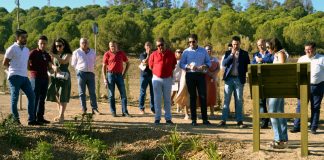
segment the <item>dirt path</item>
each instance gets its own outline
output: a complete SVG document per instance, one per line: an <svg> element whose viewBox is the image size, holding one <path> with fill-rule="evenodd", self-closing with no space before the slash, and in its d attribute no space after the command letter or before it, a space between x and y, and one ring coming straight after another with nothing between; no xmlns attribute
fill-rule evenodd
<svg viewBox="0 0 324 160"><path fill-rule="evenodd" d="M300 154L300 133L294 134L289 133L289 148L282 150L274 150L268 147L267 143L271 141L273 136L273 133L271 129L261 130L261 151L256 153L252 153L252 132L251 117L246 117L248 128L244 129L237 129L234 121L228 121L228 128L217 128L216 125L219 121L220 113L217 113L217 120L211 120L212 126L207 126L199 125L196 127L192 127L189 120L184 120L182 115L174 112L173 110L173 120L178 126L178 130L182 132L186 132L189 134L200 134L206 136L214 137L219 136L220 138L243 142L245 145L241 149L235 150L235 154L242 155L241 159L301 159ZM138 108L133 106L129 106L129 111L133 116L132 118L118 117L114 118L109 113L109 105L106 103L99 103L99 109L104 115L95 116L94 120L96 125L100 127L110 126L123 127L129 127L134 128L146 126L149 127L159 127L163 129L170 130L173 128L164 125L156 126L152 124L154 120L153 114L149 113L142 115L138 114ZM323 120L317 135L309 134L309 150L310 152L309 159L324 159L324 127ZM68 105L66 112L66 119L71 120L77 115L81 113L81 109L78 99L71 99L71 101ZM0 113L4 116L10 113L10 99L9 95L0 95ZM57 109L55 103L48 102L46 105L46 110L45 115L46 119L51 120L57 115ZM26 125L27 114L26 105L26 100L24 97L23 106L23 110L20 110L19 112L23 125ZM121 107L117 105L117 114L121 115ZM59 125L59 124L51 123L48 127ZM164 118L160 121L164 124Z"/></svg>

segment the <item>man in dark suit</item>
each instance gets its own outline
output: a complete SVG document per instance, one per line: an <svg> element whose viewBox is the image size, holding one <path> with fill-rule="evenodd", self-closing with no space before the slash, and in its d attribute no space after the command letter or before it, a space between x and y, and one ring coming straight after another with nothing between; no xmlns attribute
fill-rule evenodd
<svg viewBox="0 0 324 160"><path fill-rule="evenodd" d="M246 81L246 77L247 67L250 62L249 56L247 51L240 49L240 37L234 36L232 39L232 49L225 52L224 59L222 64L225 68L223 78L225 82L224 89L224 104L222 114L222 120L219 124L219 126L226 126L226 121L228 118L228 113L232 92L234 92L235 104L235 115L238 127L242 128L244 127L243 122L243 112L242 114L243 106L243 88Z"/></svg>

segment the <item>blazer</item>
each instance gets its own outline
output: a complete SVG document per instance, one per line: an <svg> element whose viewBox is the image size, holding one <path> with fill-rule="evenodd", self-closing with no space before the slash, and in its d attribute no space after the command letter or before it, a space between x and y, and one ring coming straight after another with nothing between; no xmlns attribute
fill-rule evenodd
<svg viewBox="0 0 324 160"><path fill-rule="evenodd" d="M248 54L249 53L241 49L239 51L238 68L238 77L241 83L244 84L245 84L246 80L246 74L248 66L249 63L250 65L250 59ZM226 51L224 57L224 61L223 59L222 64L225 68L224 72L223 79L225 82L230 76L230 75L233 65L233 56L231 55L231 51Z"/></svg>

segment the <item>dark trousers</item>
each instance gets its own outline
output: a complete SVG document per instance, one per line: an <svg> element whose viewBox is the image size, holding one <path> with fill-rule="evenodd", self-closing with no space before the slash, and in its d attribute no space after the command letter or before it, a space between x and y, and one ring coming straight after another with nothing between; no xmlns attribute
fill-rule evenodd
<svg viewBox="0 0 324 160"><path fill-rule="evenodd" d="M186 82L188 90L190 97L190 102L191 120L193 121L197 121L196 108L197 91L198 91L198 95L199 97L201 110L202 118L203 121L207 121L208 119L207 114L206 95L207 94L206 89L205 74L201 73L187 72L186 75Z"/></svg>
<svg viewBox="0 0 324 160"><path fill-rule="evenodd" d="M36 119L38 120L42 120L44 119L45 101L47 93L48 84L49 82L48 78L32 78L30 79L33 90L35 94L35 111Z"/></svg>
<svg viewBox="0 0 324 160"><path fill-rule="evenodd" d="M260 113L268 113L267 107L266 104L266 98L262 99L260 99ZM269 118L262 118L262 124L265 124L267 127L270 120Z"/></svg>
<svg viewBox="0 0 324 160"><path fill-rule="evenodd" d="M311 112L311 116L310 120L311 126L310 126L312 130L316 130L318 127L319 120L320 114L321 102L323 98L324 88L324 82L322 82L320 83L315 85L311 85L310 88L310 92ZM294 126L296 129L300 129L300 119L298 118L296 118L294 122ZM300 101L298 98L298 104L296 108L296 113L300 113Z"/></svg>

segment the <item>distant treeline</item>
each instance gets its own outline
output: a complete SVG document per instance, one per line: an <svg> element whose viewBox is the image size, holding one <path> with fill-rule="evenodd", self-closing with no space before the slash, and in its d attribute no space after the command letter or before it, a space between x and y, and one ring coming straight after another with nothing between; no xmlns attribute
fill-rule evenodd
<svg viewBox="0 0 324 160"><path fill-rule="evenodd" d="M120 44L120 48L129 53L139 53L143 50L143 46L146 41L152 41L158 37L164 37L171 48L185 48L187 45L187 37L190 33L194 33L198 34L200 45L211 44L218 53L222 53L225 49L230 39L233 35L240 35L242 39L242 48L252 52L256 50L256 40L260 38L267 39L277 37L283 43L285 48L291 53L302 54L304 42L313 41L318 44L319 51L324 52L324 12L314 12L308 9L304 6L294 6L294 8L289 8L283 5L276 5L268 7L253 3L243 11L239 6L223 5L216 7L215 6L202 8L198 6L194 7L189 6L177 7L168 6L160 8L156 7L150 7L140 4L129 3L131 4L124 4L112 5L108 7L101 7L97 5L93 5L72 9L68 7L61 8L57 7L47 7L39 8L35 7L25 10L19 9L20 23L20 28L25 29L28 33L28 48L35 48L37 45L37 40L39 36L43 34L49 37L50 43L57 37L63 37L69 41L73 49L78 48L80 37L86 37L90 39L92 48L94 45L94 35L92 32L92 24L97 21L99 28L99 33L97 37L97 43L98 52L102 55L107 48L109 40L115 40ZM0 8L0 51L4 51L14 40L13 34L17 27L17 8L10 13L4 8Z"/></svg>

